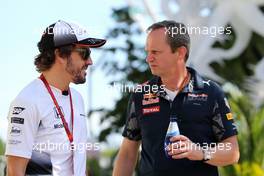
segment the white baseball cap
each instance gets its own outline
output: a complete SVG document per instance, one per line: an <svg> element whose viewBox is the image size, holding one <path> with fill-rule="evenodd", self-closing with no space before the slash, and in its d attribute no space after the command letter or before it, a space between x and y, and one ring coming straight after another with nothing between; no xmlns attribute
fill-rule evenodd
<svg viewBox="0 0 264 176"><path fill-rule="evenodd" d="M86 47L95 48L103 46L106 42L106 39L91 38L88 34L87 30L84 28L74 23L70 23L60 20L53 24L52 24L46 28L44 32L38 45L40 52L44 50L51 49L72 44L74 44Z"/></svg>

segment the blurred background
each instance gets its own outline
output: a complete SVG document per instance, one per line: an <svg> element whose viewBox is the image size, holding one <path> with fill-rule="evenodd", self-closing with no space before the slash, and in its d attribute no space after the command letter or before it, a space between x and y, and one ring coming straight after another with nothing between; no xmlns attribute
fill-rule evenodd
<svg viewBox="0 0 264 176"><path fill-rule="evenodd" d="M126 107L129 95L129 91L123 91L122 86L146 82L151 76L145 57L144 45L146 36L145 30L148 26L155 22L167 19L172 19L183 23L190 27L196 27L196 32L191 33L191 52L188 64L196 69L204 76L220 83L227 94L239 131L240 159L238 164L226 167L220 168L221 176L264 176L264 58L264 0L133 0L108 0L86 1L82 0L70 1L35 1L31 0L25 1L12 0L8 1L1 0L0 13L1 22L0 35L1 41L0 98L0 176L4 171L5 161L4 153L7 128L7 115L10 103L23 87L38 76L33 63L34 58L38 53L36 44L40 40L41 34L46 27L60 19L81 24L90 32L92 37L104 37L109 40L104 47L92 50L92 57L94 64L89 70L87 81L84 85L73 86L84 96L86 106L89 141L95 145L99 143L100 150L87 150L88 160L87 165L92 176L111 176L114 160L122 139L121 133L126 119Z"/></svg>

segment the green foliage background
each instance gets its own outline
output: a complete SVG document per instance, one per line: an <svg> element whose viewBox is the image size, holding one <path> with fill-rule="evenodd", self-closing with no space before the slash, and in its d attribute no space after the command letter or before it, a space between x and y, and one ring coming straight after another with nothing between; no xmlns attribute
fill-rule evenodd
<svg viewBox="0 0 264 176"><path fill-rule="evenodd" d="M254 74L254 66L264 57L264 38L254 33L248 46L238 57L229 59L224 58L219 62L214 62L210 64L216 74L225 80L219 84L230 83L236 86L241 91L241 96L227 92L231 107L235 116L235 120L238 126L239 132L238 136L241 154L239 163L235 165L220 168L221 176L264 176L264 170L264 110L263 106L255 107L254 102L250 97L251 90L247 80L251 79ZM152 77L145 59L144 45L137 41L143 36L138 26L133 20L130 15L130 9L127 7L117 9L113 9L113 18L117 25L109 31L108 40L121 41L120 44L108 49L107 53L109 58L115 58L116 59L106 59L101 66L107 75L117 76L117 79L113 79L111 83L120 82L123 84L138 83L142 83ZM101 131L98 141L105 141L108 135L115 131L120 133L126 119L126 110L129 94L123 91L120 99L117 100L113 109L97 109L92 112L101 112L102 116L101 122L107 121L111 119L111 124L106 128ZM213 47L227 49L233 46L236 39L236 35L233 31L231 36L223 42L216 42ZM111 175L113 165L113 161L106 170L109 172L105 175ZM125 58L120 59L115 57L115 53L121 53ZM113 152L112 162L114 158L117 152ZM264 7L259 8L264 12ZM120 61L125 59L125 63ZM97 168L100 170L105 170L102 168ZM203 75L209 77L211 76Z"/></svg>

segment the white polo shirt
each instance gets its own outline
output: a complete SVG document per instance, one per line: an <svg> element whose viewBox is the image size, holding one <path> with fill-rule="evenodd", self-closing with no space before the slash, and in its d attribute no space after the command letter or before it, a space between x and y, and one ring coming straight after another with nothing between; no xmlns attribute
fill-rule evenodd
<svg viewBox="0 0 264 176"><path fill-rule="evenodd" d="M40 157L44 154L48 157L52 165L52 175L67 176L72 175L81 176L85 175L86 163L86 153L85 146L87 138L87 131L83 100L80 94L72 88L70 89L72 97L74 113L74 119L73 136L75 148L74 150L70 150L70 143L64 127L51 97L43 83L40 79L36 79L23 89L11 104L8 116L8 129L6 149L6 155L18 156L30 159L31 157L46 160L42 162L47 164L47 157ZM71 117L70 100L69 95L62 95L62 92L57 88L50 86L53 93L64 115L65 119L69 125L69 129L71 129ZM32 151L34 151L34 155L39 153L41 155L32 157Z"/></svg>

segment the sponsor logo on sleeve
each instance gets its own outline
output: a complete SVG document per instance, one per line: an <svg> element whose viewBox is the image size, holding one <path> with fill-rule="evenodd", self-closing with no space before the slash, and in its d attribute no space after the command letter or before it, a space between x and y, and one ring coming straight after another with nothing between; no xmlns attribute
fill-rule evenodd
<svg viewBox="0 0 264 176"><path fill-rule="evenodd" d="M228 120L232 120L233 118L233 117L232 113L227 113L226 116Z"/></svg>
<svg viewBox="0 0 264 176"><path fill-rule="evenodd" d="M15 117L11 117L11 123L22 124L24 124L24 118Z"/></svg>
<svg viewBox="0 0 264 176"><path fill-rule="evenodd" d="M21 135L22 131L19 127L15 126L12 126L11 129L10 133L12 137L13 136L17 136Z"/></svg>
<svg viewBox="0 0 264 176"><path fill-rule="evenodd" d="M14 115L18 115L24 110L26 109L23 107L14 107L12 113Z"/></svg>
<svg viewBox="0 0 264 176"><path fill-rule="evenodd" d="M158 112L160 111L160 106L152 106L154 107L144 108L143 109L143 114L146 114Z"/></svg>
<svg viewBox="0 0 264 176"><path fill-rule="evenodd" d="M12 140L8 140L8 144L14 145L22 143L23 142L18 140L14 140L10 139Z"/></svg>

